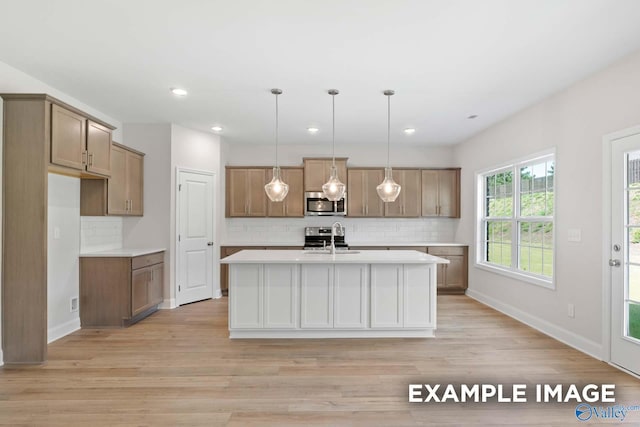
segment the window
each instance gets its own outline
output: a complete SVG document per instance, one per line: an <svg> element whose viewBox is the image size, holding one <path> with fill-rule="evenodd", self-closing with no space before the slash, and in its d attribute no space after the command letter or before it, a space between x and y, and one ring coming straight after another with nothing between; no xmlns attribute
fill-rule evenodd
<svg viewBox="0 0 640 427"><path fill-rule="evenodd" d="M554 267L554 194L555 163L553 154L546 154L483 173L478 175L479 205L478 264L496 271L515 274L520 278L546 286L553 285Z"/></svg>

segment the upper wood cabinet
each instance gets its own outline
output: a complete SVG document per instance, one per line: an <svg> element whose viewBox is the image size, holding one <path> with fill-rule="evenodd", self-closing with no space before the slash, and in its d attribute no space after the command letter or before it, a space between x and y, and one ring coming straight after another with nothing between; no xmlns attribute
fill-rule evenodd
<svg viewBox="0 0 640 427"><path fill-rule="evenodd" d="M107 177L111 175L110 158L110 153L112 141L112 128L105 126L87 118L82 114L54 103L51 106L51 160L52 164Z"/></svg>
<svg viewBox="0 0 640 427"><path fill-rule="evenodd" d="M429 217L443 217L460 218L460 168L453 169L442 169L422 170L422 216Z"/></svg>
<svg viewBox="0 0 640 427"><path fill-rule="evenodd" d="M263 217L267 215L267 198L263 187L267 182L266 168L244 168L226 167L226 217Z"/></svg>
<svg viewBox="0 0 640 427"><path fill-rule="evenodd" d="M82 216L101 216L105 215L122 216L142 216L144 212L143 200L144 190L144 154L119 144L112 143L110 160L112 171L111 177L107 180L91 179L81 179L81 204L80 211Z"/></svg>
<svg viewBox="0 0 640 427"><path fill-rule="evenodd" d="M328 181L330 175L333 158L304 158L304 192L315 192L322 191L322 185ZM346 166L347 158L335 158L335 161L339 178L342 182L347 183L347 170Z"/></svg>
<svg viewBox="0 0 640 427"><path fill-rule="evenodd" d="M303 174L303 168L298 167L296 168L283 167L281 170L281 177L285 183L289 185L289 190L285 199L281 202L276 202L270 201L267 197L267 215L270 217L304 217L304 197ZM266 172L268 181L271 173L268 169Z"/></svg>
<svg viewBox="0 0 640 427"><path fill-rule="evenodd" d="M396 201L388 203L384 203L385 207L385 217L419 217L421 214L421 174L419 169L393 169L393 177L396 182L401 185L401 191Z"/></svg>
<svg viewBox="0 0 640 427"><path fill-rule="evenodd" d="M369 169L371 168L350 168L347 173L348 178L347 183L348 205L347 214L350 217L380 217L384 216L384 203L377 194L376 187L384 180L384 170L379 168Z"/></svg>

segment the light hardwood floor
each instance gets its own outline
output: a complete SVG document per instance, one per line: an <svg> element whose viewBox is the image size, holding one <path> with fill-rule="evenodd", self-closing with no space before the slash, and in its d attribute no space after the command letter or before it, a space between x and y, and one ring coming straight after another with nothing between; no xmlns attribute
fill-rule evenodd
<svg viewBox="0 0 640 427"><path fill-rule="evenodd" d="M640 380L593 359L464 296L440 296L437 339L260 340L228 340L226 299L207 301L171 310L162 310L128 329L81 330L49 345L49 362L41 367L7 367L0 369L0 425L110 426L119 425L143 426L286 425L546 425L561 426L582 424L575 419L575 404L408 404L408 384L413 383L580 383L616 383L617 403L640 405ZM640 412L630 413L621 425L640 425Z"/></svg>

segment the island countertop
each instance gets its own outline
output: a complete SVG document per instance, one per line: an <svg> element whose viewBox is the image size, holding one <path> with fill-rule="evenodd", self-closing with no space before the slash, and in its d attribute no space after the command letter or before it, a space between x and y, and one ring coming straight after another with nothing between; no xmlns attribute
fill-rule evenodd
<svg viewBox="0 0 640 427"><path fill-rule="evenodd" d="M322 253L300 250L243 250L220 260L223 264L448 264L449 260L413 250L401 250L395 251L381 250L339 251L335 254Z"/></svg>

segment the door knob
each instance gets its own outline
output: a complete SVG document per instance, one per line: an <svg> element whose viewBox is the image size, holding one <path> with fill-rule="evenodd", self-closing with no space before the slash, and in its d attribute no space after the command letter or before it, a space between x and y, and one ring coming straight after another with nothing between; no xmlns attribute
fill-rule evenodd
<svg viewBox="0 0 640 427"><path fill-rule="evenodd" d="M616 259L610 259L609 262L609 266L614 267L619 267L621 264L620 260Z"/></svg>
<svg viewBox="0 0 640 427"><path fill-rule="evenodd" d="M212 246L215 244L212 242L208 242L207 244L208 246Z"/></svg>

